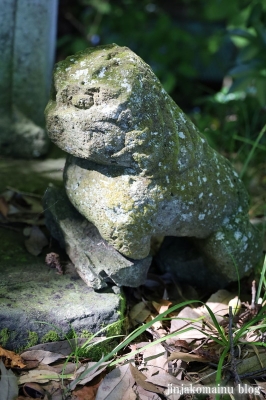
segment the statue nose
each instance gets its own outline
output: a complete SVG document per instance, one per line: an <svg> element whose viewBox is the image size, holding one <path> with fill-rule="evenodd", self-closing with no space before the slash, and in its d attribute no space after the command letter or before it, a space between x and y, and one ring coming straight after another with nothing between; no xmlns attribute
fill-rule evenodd
<svg viewBox="0 0 266 400"><path fill-rule="evenodd" d="M94 101L93 96L84 94L82 95L73 95L71 101L72 105L80 109L88 109L92 106L94 105Z"/></svg>

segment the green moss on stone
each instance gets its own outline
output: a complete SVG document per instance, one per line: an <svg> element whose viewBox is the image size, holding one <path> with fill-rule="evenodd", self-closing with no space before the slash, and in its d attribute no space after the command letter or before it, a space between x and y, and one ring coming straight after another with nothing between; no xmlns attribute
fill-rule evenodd
<svg viewBox="0 0 266 400"><path fill-rule="evenodd" d="M93 333L84 329L84 330L81 331L81 338L85 338L90 339L93 335Z"/></svg>
<svg viewBox="0 0 266 400"><path fill-rule="evenodd" d="M41 339L41 343L52 342L54 342L60 340L60 337L56 331L51 330L47 332Z"/></svg>
<svg viewBox="0 0 266 400"><path fill-rule="evenodd" d="M124 324L124 320L120 320L115 323L114 323L109 326L107 326L106 331L106 336L108 337L112 337L118 335L120 335L123 329Z"/></svg>
<svg viewBox="0 0 266 400"><path fill-rule="evenodd" d="M126 309L126 298L123 291L122 290L121 288L121 293L119 297L120 299L120 311L119 309L118 313L120 317L120 322L124 317Z"/></svg>
<svg viewBox="0 0 266 400"><path fill-rule="evenodd" d="M118 345L118 341L110 339L110 341L108 341L100 342L94 345L90 345L85 348L80 348L78 351L78 356L81 357L87 357L91 359L93 361L98 361L104 356L108 354Z"/></svg>
<svg viewBox="0 0 266 400"><path fill-rule="evenodd" d="M28 254L24 246L24 239L23 235L19 232L15 232L0 228L1 240L0 256L0 260L1 264L5 265L5 263L9 263L11 262L15 264L16 262L21 263L25 263L30 261L34 258L29 252Z"/></svg>
<svg viewBox="0 0 266 400"><path fill-rule="evenodd" d="M26 349L36 345L37 343L38 345L39 337L38 339L38 334L36 332L32 331L28 331L28 340L26 345L25 348Z"/></svg>
<svg viewBox="0 0 266 400"><path fill-rule="evenodd" d="M0 332L0 345L3 347L5 347L10 337L10 330L9 332L8 328L3 328Z"/></svg>

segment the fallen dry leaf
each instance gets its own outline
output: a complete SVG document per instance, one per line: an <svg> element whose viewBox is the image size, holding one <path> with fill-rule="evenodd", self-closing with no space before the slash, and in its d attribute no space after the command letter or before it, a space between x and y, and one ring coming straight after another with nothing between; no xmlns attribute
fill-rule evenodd
<svg viewBox="0 0 266 400"><path fill-rule="evenodd" d="M81 363L79 362L67 362L69 363L64 362L64 363L57 364L52 366L49 366L49 369L53 370L55 372L60 374L62 373L66 375L73 374L76 372L81 365Z"/></svg>
<svg viewBox="0 0 266 400"><path fill-rule="evenodd" d="M42 383L42 386L45 390L48 395L49 393L49 396L47 400L60 400L64 399L64 394L65 388L63 385L62 380L58 381L54 381L54 380L46 383ZM74 395L72 398L72 396L67 399L68 400L75 400Z"/></svg>
<svg viewBox="0 0 266 400"><path fill-rule="evenodd" d="M177 335L178 339L186 340L191 342L192 339L201 339L205 338L209 335L215 336L219 335L214 327L212 328L214 324L207 308L206 305L210 308L215 315L217 321L220 323L228 312L228 303L235 295L225 290L219 290L210 297L205 305L197 308L185 307L177 316L172 318L170 331L172 332L177 331ZM173 338L167 341L167 343L173 343L177 339ZM203 321L208 322L209 326L203 326ZM180 331L186 329L185 332L180 333Z"/></svg>
<svg viewBox="0 0 266 400"><path fill-rule="evenodd" d="M64 356L67 356L72 353L86 342L88 342L88 338L73 338L75 339L71 339L53 342L49 342L41 344L36 345L29 348L27 351L39 350L48 351L54 353L59 353ZM103 340L106 337L95 337L94 339L90 341L90 343Z"/></svg>
<svg viewBox="0 0 266 400"><path fill-rule="evenodd" d="M61 378L60 375L52 371L44 370L40 370L36 369L38 370L32 370L25 374L21 375L18 379L19 384L22 384L30 382L43 383L49 382L50 380L54 380L58 381L62 379Z"/></svg>
<svg viewBox="0 0 266 400"><path fill-rule="evenodd" d="M179 339L175 341L174 345L177 349L178 347L186 349L187 351L191 351L192 350L191 346L186 342L188 341L183 340L179 340Z"/></svg>
<svg viewBox="0 0 266 400"><path fill-rule="evenodd" d="M152 328L156 331L162 328L163 328L162 322L159 320L157 321L152 324ZM146 320L145 322L148 322L153 320L158 316L154 314L150 314Z"/></svg>
<svg viewBox="0 0 266 400"><path fill-rule="evenodd" d="M162 387L168 387L168 385L180 386L181 388L183 384L184 385L185 380L180 380L178 379L174 376L166 372L160 372L160 373L150 377L146 380L148 381Z"/></svg>
<svg viewBox="0 0 266 400"><path fill-rule="evenodd" d="M152 301L152 304L154 308L155 308L159 315L160 314L164 312L169 309L169 308L172 304L173 303L167 300L162 299L159 303L154 301Z"/></svg>
<svg viewBox="0 0 266 400"><path fill-rule="evenodd" d="M64 359L66 357L65 356L59 353L41 350L28 350L24 352L21 355L22 358L27 361L31 361L36 360L44 364L50 364L60 359Z"/></svg>
<svg viewBox="0 0 266 400"><path fill-rule="evenodd" d="M136 400L136 396L132 388L135 382L130 372L129 365L130 364L126 364L113 369L110 373L105 376L98 389L96 397L96 400L112 400L116 399L123 400L130 400L128 399Z"/></svg>
<svg viewBox="0 0 266 400"><path fill-rule="evenodd" d="M74 390L72 394L76 397L77 400L95 400L96 394L101 381L100 381L94 385L88 386L83 386L83 388L75 390Z"/></svg>
<svg viewBox="0 0 266 400"><path fill-rule="evenodd" d="M206 338L206 335L200 331L203 327L202 318L195 309L193 309L190 307L185 307L178 315L177 317L173 317L171 320L170 332L172 333L176 331L177 335L171 339L167 340L167 343L172 344L178 339L186 340L188 342L194 339L199 339Z"/></svg>
<svg viewBox="0 0 266 400"><path fill-rule="evenodd" d="M35 226L32 226L29 239L25 239L25 245L28 252L36 256L40 254L41 253L43 248L49 244L49 243L46 237L38 226L34 225Z"/></svg>
<svg viewBox="0 0 266 400"><path fill-rule="evenodd" d="M125 365L117 367L108 374L105 377L101 383L97 391L96 400L135 400L139 399L144 400L160 400L159 396L153 392L147 391L140 386L135 386L135 381L131 374L129 364L125 364Z"/></svg>
<svg viewBox="0 0 266 400"><path fill-rule="evenodd" d="M31 397L34 398L34 399L39 398L43 399L45 395L45 391L39 384L30 382L31 383L25 383L23 387L23 392L27 397Z"/></svg>
<svg viewBox="0 0 266 400"><path fill-rule="evenodd" d="M26 366L21 358L21 356L17 355L15 352L3 349L4 348L0 347L0 357L3 361L5 366L7 367L18 368L23 368Z"/></svg>
<svg viewBox="0 0 266 400"><path fill-rule="evenodd" d="M98 375L103 372L103 371L110 362L105 362L100 365L86 374L86 370L88 370L95 365L96 365L96 362L90 362L80 367L73 376L72 380L73 379L74 381L69 384L69 389L74 390L77 384L81 385L85 385L93 379ZM81 374L85 375L84 378L79 380L79 378Z"/></svg>
<svg viewBox="0 0 266 400"><path fill-rule="evenodd" d="M142 386L135 385L133 388L134 394L135 392L135 396L134 400L140 400L138 399L145 400L161 400L161 397L159 397L159 394L152 392L146 390L141 387Z"/></svg>
<svg viewBox="0 0 266 400"><path fill-rule="evenodd" d="M207 360L203 357L199 355L195 354L180 352L174 352L166 359L169 361L176 360L180 360L180 359L186 362L205 362L205 363L210 361L208 360Z"/></svg>
<svg viewBox="0 0 266 400"><path fill-rule="evenodd" d="M0 359L0 373L1 371L0 380L0 388L1 400L14 400L15 397L18 396L18 388L17 379L13 372L11 370L7 370L4 365L2 361Z"/></svg>
<svg viewBox="0 0 266 400"><path fill-rule="evenodd" d="M130 363L129 368L130 366L130 371L137 385L141 386L144 389L151 392L156 393L162 394L162 390L158 389L155 385L151 383L146 381L147 377L140 371L134 366Z"/></svg>
<svg viewBox="0 0 266 400"><path fill-rule="evenodd" d="M137 399L136 394L132 387L128 387L128 388L125 392L123 396L123 399L121 400L135 400Z"/></svg>
<svg viewBox="0 0 266 400"><path fill-rule="evenodd" d="M150 315L150 311L146 308L146 305L142 302L140 302L135 305L132 308L129 313L129 316L134 326L135 325L144 322L148 317Z"/></svg>
<svg viewBox="0 0 266 400"><path fill-rule="evenodd" d="M235 295L226 290L218 290L218 291L211 295L211 296L207 301L206 305L210 308L215 315L216 318L218 322L221 322L226 314L228 314L228 304L235 296ZM213 323L206 306L201 306L203 307L199 307L199 312L201 312L206 318L210 323Z"/></svg>
<svg viewBox="0 0 266 400"><path fill-rule="evenodd" d="M237 365L236 370L237 368L237 373L240 375L248 373L252 373L253 371L257 371L261 369L261 368L266 366L266 359L265 348L264 351L258 355L256 355L242 359L240 363L238 364Z"/></svg>
<svg viewBox="0 0 266 400"><path fill-rule="evenodd" d="M19 396L14 399L15 400L25 400L25 397L23 396ZM31 400L31 398L27 398L26 400Z"/></svg>
<svg viewBox="0 0 266 400"><path fill-rule="evenodd" d="M146 349L142 352L142 347L143 347L149 344L149 342L142 342L130 347L132 351L139 349L139 354L135 355L134 359L131 357L129 352L128 358L129 362L134 361L136 365L136 357L141 359L140 365L145 368L145 374L149 377L157 374L162 371L167 369L167 363L166 352L163 346L159 343L151 346Z"/></svg>

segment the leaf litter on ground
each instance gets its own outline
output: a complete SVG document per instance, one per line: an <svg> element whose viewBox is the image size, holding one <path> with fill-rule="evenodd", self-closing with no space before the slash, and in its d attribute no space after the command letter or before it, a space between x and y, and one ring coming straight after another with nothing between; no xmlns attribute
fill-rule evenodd
<svg viewBox="0 0 266 400"><path fill-rule="evenodd" d="M40 227L45 226L45 222L43 214L42 197L38 195L29 193L22 192L13 188L7 188L7 190L0 194L0 226L3 228L12 229L22 231L26 238L24 242L28 252L36 256L38 256L49 243L44 233Z"/></svg>
<svg viewBox="0 0 266 400"><path fill-rule="evenodd" d="M87 339L74 339L37 345L23 352L20 357L24 363L35 361L39 364L29 371L14 371L19 374L18 381L20 387L37 384L44 390L45 396L54 400L61 400L66 392L71 400L133 399L160 399L162 395L168 395L168 385L173 385L179 389L192 386L200 389L204 385L214 385L216 378L216 369L221 352L225 345L219 337L220 333L210 314L210 309L221 326L228 314L228 304L236 295L225 290L214 293L204 305L192 308L187 306L178 312L173 311L167 315L171 302L164 300L148 303L144 301L142 306L137 305L142 312L145 308L147 312L140 317L138 313L138 323L145 324L149 321L147 331L152 337L153 342L143 342L137 343L136 339L131 343L130 351L114 361L107 361L98 363L79 359L78 363L69 357L73 350L84 343ZM242 349L237 356L237 372L240 377L251 376L264 368L266 364L265 347L260 348L247 341L244 334L237 347ZM230 355L224 366L224 373L229 372L229 380L227 384L234 385L230 372ZM156 311L165 317L158 326L157 322ZM132 312L130 316L136 319L136 313ZM225 326L224 333L227 339L228 333ZM179 398L168 396L169 400ZM172 322L179 321L177 326ZM113 366L110 371L110 362ZM167 336L171 336L168 341Z"/></svg>
<svg viewBox="0 0 266 400"><path fill-rule="evenodd" d="M0 379L0 388L1 400L14 400L17 395L18 397L18 387L17 378L15 374L10 370L6 369L4 364L0 359L0 370L1 374Z"/></svg>
<svg viewBox="0 0 266 400"><path fill-rule="evenodd" d="M23 354L26 365L18 378L20 385L41 385L51 400L61 400L67 387L69 399L87 400L87 396L92 399L113 399L117 392L121 399L155 399L166 390L168 384L179 386L191 384L195 385L215 383L215 368L207 365L213 363L217 366L219 357L228 337L228 304L235 298L235 294L224 290L214 293L205 304L197 307L186 306L179 312L173 312L163 319L158 321L157 315L163 314L172 304L167 300L169 296L167 281L170 277L150 274L145 287L134 289L134 293L140 301L131 308L129 315L132 327L150 322L147 330L155 343L132 343L132 347L137 353L133 358L128 354L121 362L117 359L115 368L108 373L109 360L101 364L86 361L72 362L69 358L75 341L81 343L79 340L50 343L36 346ZM4 193L0 194L0 220L1 226L17 227L17 223L27 225L26 233L29 237L26 241L26 246L31 253L37 255L48 242L40 228L44 223L41 197L21 192L9 187ZM264 369L266 364L263 342L260 349L256 350L249 344L255 341L263 340L263 329L259 334L255 326L253 330L247 330L239 339L241 350L237 356L237 372L240 376L259 376L259 371ZM181 286L175 283L175 290L180 296L179 303L184 299L183 292L190 298L198 298L194 288ZM234 316L234 325L240 329L244 322L253 316L248 307L238 317ZM153 288L163 295L161 300L155 300ZM230 372L230 356L223 367ZM7 365L13 368L23 368L22 365L14 365L15 356L12 363ZM60 262L56 259L55 267L62 274ZM110 388L110 393L106 395L106 387ZM0 385L4 383L3 371ZM8 360L6 356L2 354L1 359ZM47 264L52 265L50 257ZM190 374L194 367L196 372ZM202 367L196 369L196 364ZM144 299L148 293L148 300ZM88 375L83 373L89 370Z"/></svg>

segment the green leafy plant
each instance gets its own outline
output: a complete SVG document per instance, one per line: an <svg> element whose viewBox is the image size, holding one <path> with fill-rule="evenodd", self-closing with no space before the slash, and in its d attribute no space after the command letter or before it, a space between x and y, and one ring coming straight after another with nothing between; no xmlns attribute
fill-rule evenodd
<svg viewBox="0 0 266 400"><path fill-rule="evenodd" d="M48 331L41 339L42 344L43 343L50 342L54 342L60 340L60 336L59 335L56 331L52 330Z"/></svg>
<svg viewBox="0 0 266 400"><path fill-rule="evenodd" d="M156 317L156 318L142 326L139 327L132 332L120 343L110 352L99 360L98 362L91 367L87 369L76 378L69 386L66 390L67 393L73 387L75 387L78 382L86 377L87 374L97 368L103 363L110 360L109 366L114 366L126 360L129 355L123 356L118 358L113 361L112 360L117 354L117 353L125 348L131 343L138 337L145 332L147 328L151 327L156 321L162 321L166 315L180 308L184 307L189 304L195 303L195 300L183 302L172 307ZM130 355L131 357L143 350L155 344L166 340L165 338L161 338L143 347L142 349L131 352ZM176 333L166 336L171 337L177 334ZM184 332L188 330L186 329L181 331ZM103 330L95 334L96 335Z"/></svg>
<svg viewBox="0 0 266 400"><path fill-rule="evenodd" d="M234 67L229 70L229 74L234 78L234 82L230 88L230 92L243 91L249 94L256 96L262 108L266 106L266 25L266 6L265 2L258 0L253 0L242 10L240 16L242 19L241 23L236 26L232 25L228 31L233 40L238 48L238 53Z"/></svg>
<svg viewBox="0 0 266 400"><path fill-rule="evenodd" d="M9 332L8 328L3 328L2 330L1 328L0 335L0 345L3 347L5 347L8 341L10 336L10 332Z"/></svg>
<svg viewBox="0 0 266 400"><path fill-rule="evenodd" d="M78 345L78 339L85 336L76 334L74 330L72 330L73 334L74 344L70 341L73 351L69 357L74 357L77 362L79 358L84 357L90 358L93 361L98 361L104 356L111 352L113 348L117 345L116 339L123 336L123 335L117 333L121 332L121 325L124 321L118 321L104 327L95 334L86 334L87 340L82 345ZM104 332L107 332L107 337L103 338L98 341L94 339Z"/></svg>

